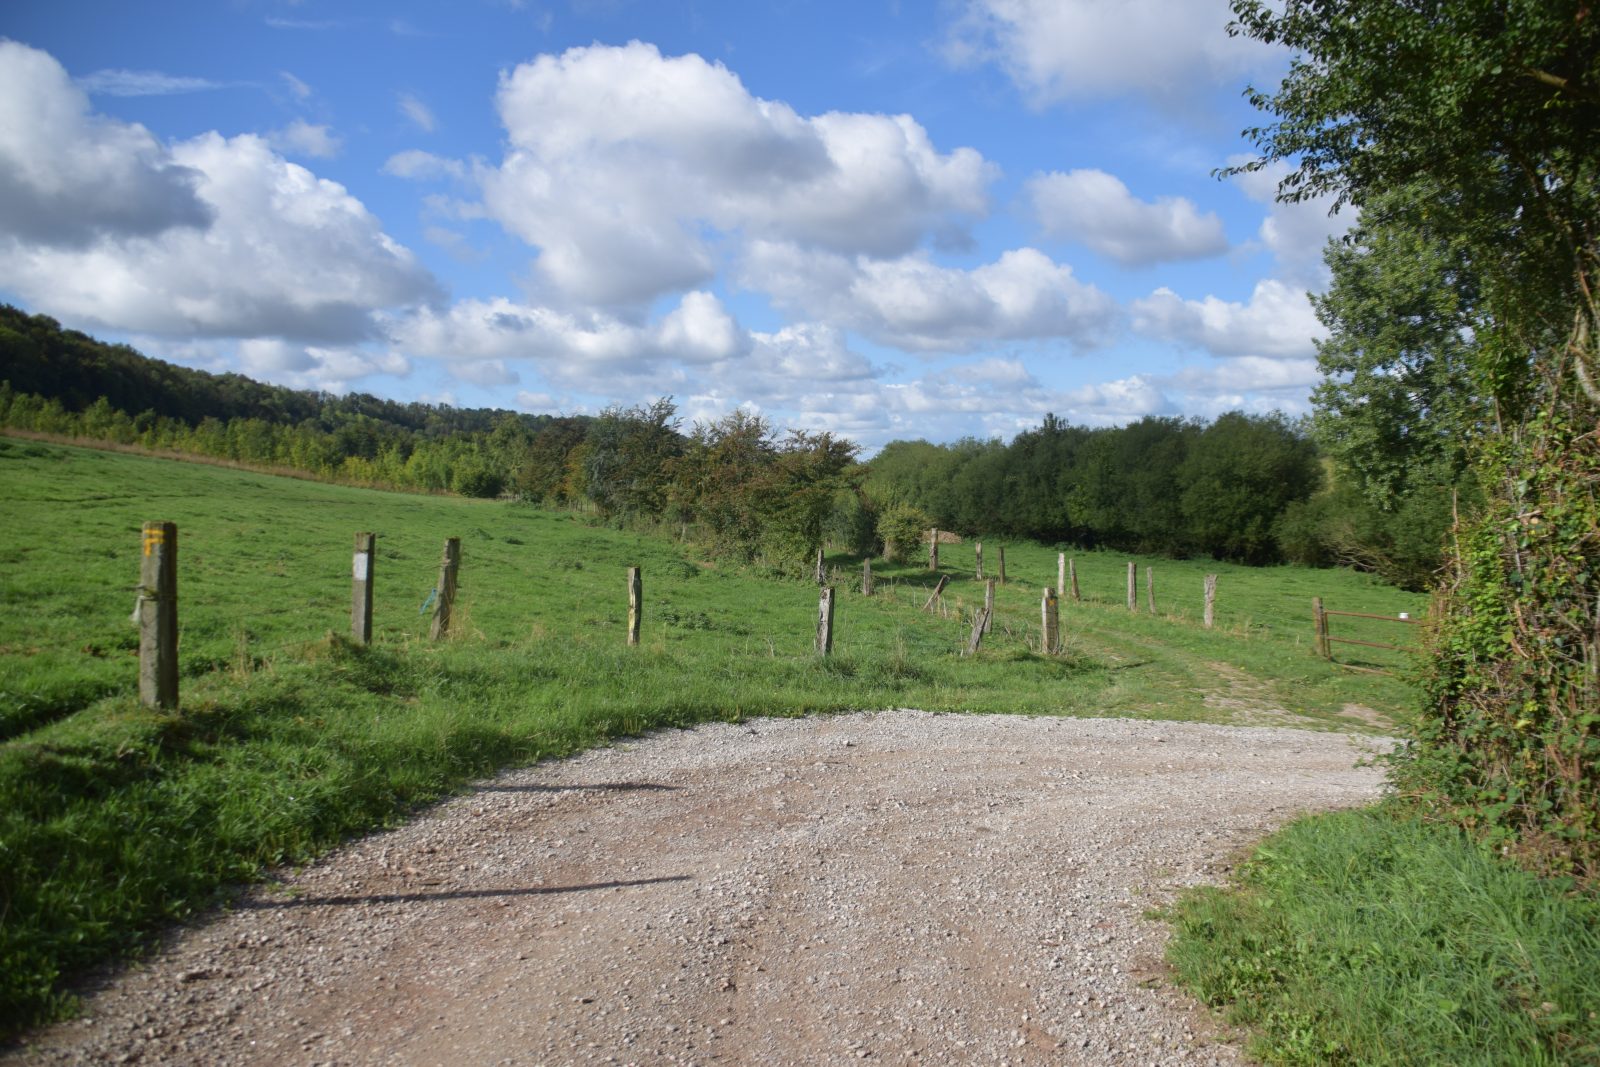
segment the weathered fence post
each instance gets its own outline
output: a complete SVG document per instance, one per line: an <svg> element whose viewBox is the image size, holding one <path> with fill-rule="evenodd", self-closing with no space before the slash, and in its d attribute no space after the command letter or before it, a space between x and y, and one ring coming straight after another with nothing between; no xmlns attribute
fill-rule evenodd
<svg viewBox="0 0 1600 1067"><path fill-rule="evenodd" d="M1066 594L1066 582L1067 564L1065 552L1062 552L1058 554L1058 569L1056 589L1058 599Z"/></svg>
<svg viewBox="0 0 1600 1067"><path fill-rule="evenodd" d="M937 528L930 529L930 544L928 560L928 569L933 570L937 570L939 565L939 532Z"/></svg>
<svg viewBox="0 0 1600 1067"><path fill-rule="evenodd" d="M862 586L862 593L865 597L874 595L875 589L875 585L874 578L871 567L870 559L865 559L863 563Z"/></svg>
<svg viewBox="0 0 1600 1067"><path fill-rule="evenodd" d="M941 599L942 592L948 582L948 575L941 575L938 580L934 589L923 608L924 611L931 610L935 604Z"/></svg>
<svg viewBox="0 0 1600 1067"><path fill-rule="evenodd" d="M627 569L628 591L628 609L626 645L637 646L639 642L642 612L642 582L640 567L631 567Z"/></svg>
<svg viewBox="0 0 1600 1067"><path fill-rule="evenodd" d="M983 551L983 547L981 542L975 542L975 580L984 580Z"/></svg>
<svg viewBox="0 0 1600 1067"><path fill-rule="evenodd" d="M990 625L991 613L987 607L979 610L975 615L973 628L964 654L971 655L976 653L983 637Z"/></svg>
<svg viewBox="0 0 1600 1067"><path fill-rule="evenodd" d="M1214 609L1218 575L1214 574L1207 574L1204 580L1204 614L1203 619L1205 628L1212 628L1214 624Z"/></svg>
<svg viewBox="0 0 1600 1067"><path fill-rule="evenodd" d="M1075 601L1080 601L1081 598L1074 558L1068 560L1068 568L1071 598Z"/></svg>
<svg viewBox="0 0 1600 1067"><path fill-rule="evenodd" d="M142 528L142 549L139 593L139 692L141 703L148 707L175 709L178 705L177 610L177 526L171 522L145 522Z"/></svg>
<svg viewBox="0 0 1600 1067"><path fill-rule="evenodd" d="M1044 587L1041 606L1042 614L1042 638L1044 655L1054 655L1060 651L1059 621L1058 602L1055 591L1049 587Z"/></svg>
<svg viewBox="0 0 1600 1067"><path fill-rule="evenodd" d="M1145 570L1146 580L1146 589L1148 610L1152 615L1156 614L1156 607L1154 593L1154 587L1153 566L1146 566Z"/></svg>
<svg viewBox="0 0 1600 1067"><path fill-rule="evenodd" d="M997 547L997 576L1000 584L1006 584L1006 576L1005 547L1002 545Z"/></svg>
<svg viewBox="0 0 1600 1067"><path fill-rule="evenodd" d="M826 656L831 653L833 636L834 590L833 586L823 586L820 593L816 640L816 650L819 655Z"/></svg>
<svg viewBox="0 0 1600 1067"><path fill-rule="evenodd" d="M986 579L984 613L984 630L986 634L991 627L993 614L996 583L995 579Z"/></svg>
<svg viewBox="0 0 1600 1067"><path fill-rule="evenodd" d="M815 577L817 584L822 585L826 583L826 574L823 547L819 546L816 551L815 566Z"/></svg>
<svg viewBox="0 0 1600 1067"><path fill-rule="evenodd" d="M460 539L455 537L445 539L439 579L436 589L436 597L430 630L430 640L439 640L447 634L455 595L457 590L457 577L460 558Z"/></svg>
<svg viewBox="0 0 1600 1067"><path fill-rule="evenodd" d="M373 563L375 552L375 534L369 532L355 533L352 576L351 636L354 642L364 645L370 644L372 636L373 612Z"/></svg>
<svg viewBox="0 0 1600 1067"><path fill-rule="evenodd" d="M1322 597L1313 597L1314 633L1316 649L1321 657L1331 659L1331 649L1328 637L1328 627L1326 615L1323 606Z"/></svg>
<svg viewBox="0 0 1600 1067"><path fill-rule="evenodd" d="M1129 611L1137 611L1137 595L1136 564L1131 561L1127 563L1127 572L1126 593L1127 607Z"/></svg>

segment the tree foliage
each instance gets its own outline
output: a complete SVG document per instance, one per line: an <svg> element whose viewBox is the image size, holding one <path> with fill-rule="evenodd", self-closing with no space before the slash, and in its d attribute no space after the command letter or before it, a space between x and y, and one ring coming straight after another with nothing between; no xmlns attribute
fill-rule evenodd
<svg viewBox="0 0 1600 1067"><path fill-rule="evenodd" d="M1287 505L1310 498L1322 481L1317 454L1303 427L1278 415L1257 416L1234 412L1207 425L1195 420L1150 416L1119 428L1073 428L1052 415L1008 444L967 440L943 447L923 442L891 442L873 461L864 489L886 518L899 504L915 507L939 527L967 535L988 534L1182 556L1196 553L1248 562L1274 562L1281 558L1275 528Z"/></svg>
<svg viewBox="0 0 1600 1067"><path fill-rule="evenodd" d="M1596 284L1600 279L1600 14L1582 0L1234 0L1235 32L1291 47L1298 55L1280 87L1251 97L1274 121L1251 132L1262 155L1250 167L1286 160L1294 169L1279 188L1286 200L1330 193L1345 203L1381 208L1385 192L1410 186L1431 191L1416 231L1435 234L1466 268L1476 291L1468 367L1474 392L1492 407L1486 433L1466 438L1485 497L1480 514L1458 532L1439 599L1425 705L1398 779L1405 788L1546 866L1592 879L1600 874L1600 403Z"/></svg>

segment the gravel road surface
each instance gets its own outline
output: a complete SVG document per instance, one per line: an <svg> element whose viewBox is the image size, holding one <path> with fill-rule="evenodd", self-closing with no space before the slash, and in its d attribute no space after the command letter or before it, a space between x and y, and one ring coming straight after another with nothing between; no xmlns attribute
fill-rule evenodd
<svg viewBox="0 0 1600 1067"><path fill-rule="evenodd" d="M939 715L904 710L797 720L762 720L668 732L502 775L390 832L368 837L242 897L232 910L174 934L164 951L97 984L80 1019L34 1036L0 1063L403 1064L1230 1064L1241 1056L1170 979L1161 962L1166 929L1145 914L1189 884L1219 881L1241 848L1300 812L1363 804L1380 793L1381 771L1356 766L1379 742L1324 732L1138 721Z"/></svg>

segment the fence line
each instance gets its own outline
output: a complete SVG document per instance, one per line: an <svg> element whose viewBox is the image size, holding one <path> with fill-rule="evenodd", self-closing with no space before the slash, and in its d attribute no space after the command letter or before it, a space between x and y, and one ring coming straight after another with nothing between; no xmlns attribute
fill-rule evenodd
<svg viewBox="0 0 1600 1067"><path fill-rule="evenodd" d="M139 690L141 700L151 707L178 707L177 618L177 527L171 522L149 522L142 529L141 573L136 618L140 626ZM355 535L351 575L351 640L365 646L373 641L374 562L377 534L366 531ZM1041 601L1039 648L1047 655L1060 653L1064 646L1058 605L1069 590L1074 600L1081 600L1076 560L1058 552L1055 587L1045 587ZM437 641L447 636L458 585L460 538L450 537L444 542L438 581L421 610L433 607L428 639ZM1416 625L1420 620L1372 613L1328 610L1317 596L1313 601L1315 643L1318 654L1331 661L1334 642L1408 653L1413 647L1333 635L1328 627L1331 616ZM973 631L964 643L963 655L975 654L997 620L996 587L1004 581L1004 547L996 553L1001 573L984 579L983 607L973 611ZM834 642L835 585L823 583L818 608L815 649L823 657L832 653ZM643 612L641 568L629 567L626 641L631 646L639 644ZM951 575L941 573L921 609L946 614L944 599ZM1207 574L1204 583L1204 626L1213 628L1218 575ZM1136 563L1127 562L1128 609L1136 612ZM875 582L870 557L862 565L862 596L874 596ZM1146 594L1150 613L1155 614L1153 567L1146 567ZM316 638L273 645L265 652L314 644ZM840 575L824 570L824 552L817 550L817 572L830 580ZM938 531L930 531L930 556L937 551ZM975 564L982 567L982 544L975 546ZM890 579L890 600L898 600L894 580ZM1012 623L1005 623L1004 634L1013 635ZM957 614L965 615L958 597Z"/></svg>

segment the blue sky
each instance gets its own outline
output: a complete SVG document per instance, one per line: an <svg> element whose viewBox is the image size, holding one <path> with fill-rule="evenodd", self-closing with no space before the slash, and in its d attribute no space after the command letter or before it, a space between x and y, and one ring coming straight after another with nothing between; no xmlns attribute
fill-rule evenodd
<svg viewBox="0 0 1600 1067"><path fill-rule="evenodd" d="M745 406L782 428L833 429L873 450L892 438L1008 437L1052 412L1079 425L1116 425L1150 413L1211 417L1228 410L1307 412L1319 328L1305 296L1325 284L1320 249L1350 221L1321 204L1274 205L1271 173L1220 181L1211 173L1250 150L1238 131L1259 121L1240 98L1247 83L1274 84L1289 56L1226 34L1227 0L994 0L723 3L666 0L458 0L454 3L251 0L138 4L21 0L0 10L0 298L174 362L300 387L537 412L585 413L671 394L687 424Z"/></svg>

